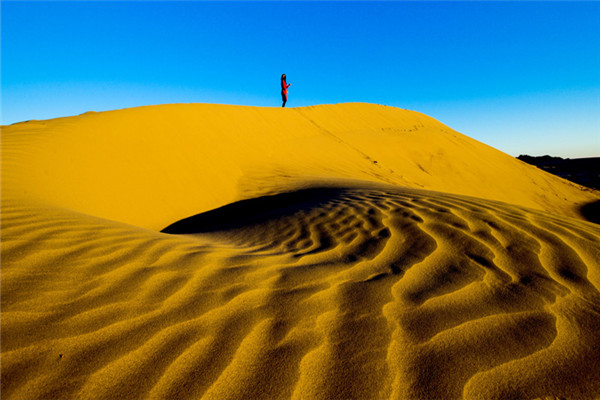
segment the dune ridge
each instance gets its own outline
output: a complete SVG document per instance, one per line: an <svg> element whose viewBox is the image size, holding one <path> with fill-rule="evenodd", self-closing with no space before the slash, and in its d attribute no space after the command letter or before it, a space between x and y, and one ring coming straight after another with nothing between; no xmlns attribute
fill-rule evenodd
<svg viewBox="0 0 600 400"><path fill-rule="evenodd" d="M468 175L468 168L448 155L464 153L446 148L446 170L435 162L418 162L427 171L437 170L430 181L421 180L425 173L411 161L427 152L394 161L392 140L373 136L383 128L413 134L413 118L422 119L419 137L400 135L409 150L428 139L428 132L447 127L419 114L374 105L346 105L284 110L218 106L173 105L88 115L47 122L31 122L2 133L2 168L1 396L12 399L83 398L192 398L223 399L246 398L591 398L600 397L600 291L600 226L577 218L575 204L599 199L597 194L531 168L460 134L442 131L461 149L491 160ZM255 154L234 161L227 138L199 151L206 159L193 160L187 147L155 166L158 152L185 144L184 140L148 154L149 145L140 144L135 115L170 110L183 120L200 118L190 111L204 109L240 117L231 123L242 130L251 113L258 127L272 125L271 115L294 118L308 130L265 132L261 141L280 140L272 149L284 152L270 158L262 147ZM130 145L116 150L116 132L97 138L96 150L111 161L105 176L92 182L76 181L81 176L102 172L96 157L83 162L84 146L103 124L85 120L99 117L124 122L117 134L130 133ZM186 169L218 168L231 179L221 182L221 176L201 177L185 191L186 177L168 185L160 180ZM506 171L524 172L494 191L482 182ZM129 187L124 182L168 165L149 189L143 180ZM358 126L370 129L371 137L360 142L363 131L350 131ZM116 177L124 162L128 153L131 169ZM401 178L383 168L406 167ZM137 212L127 218L127 201L137 205ZM66 173L69 184L45 172ZM144 197L160 190L165 194L143 203ZM226 124L220 126L226 136L237 137ZM84 163L78 171L67 171L70 164ZM103 205L107 196L119 194L112 204ZM54 140L71 146L59 152ZM494 162L507 163L494 173ZM292 155L292 147L309 142ZM458 182L455 190L439 190ZM467 195L468 189L488 196ZM51 184L60 193L49 196Z"/></svg>
<svg viewBox="0 0 600 400"><path fill-rule="evenodd" d="M176 220L240 200L297 189L325 180L334 185L341 180L355 180L431 190L497 200L572 217L581 217L579 207L598 200L598 194L538 169L455 131L432 118L418 112L370 104L350 103L287 109L205 104L178 104L140 107L43 121L32 121L2 127L3 195L10 197L36 201L155 230L159 230Z"/></svg>

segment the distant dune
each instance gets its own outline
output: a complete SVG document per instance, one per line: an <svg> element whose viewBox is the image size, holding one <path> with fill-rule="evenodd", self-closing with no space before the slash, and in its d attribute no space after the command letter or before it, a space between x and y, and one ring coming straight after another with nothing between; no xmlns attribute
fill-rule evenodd
<svg viewBox="0 0 600 400"><path fill-rule="evenodd" d="M571 159L564 159L560 157L544 156L535 157L526 155L519 155L518 159L542 169L545 171L565 179L596 190L600 190L600 157L579 158Z"/></svg>
<svg viewBox="0 0 600 400"><path fill-rule="evenodd" d="M600 226L585 220L581 210L600 201L599 193L549 174L457 132L435 120L417 112L369 104L344 104L285 109L201 104L176 104L127 109L42 121L31 121L2 127L1 394L6 399L90 398L223 399L257 398L358 399L413 399L600 398Z"/></svg>

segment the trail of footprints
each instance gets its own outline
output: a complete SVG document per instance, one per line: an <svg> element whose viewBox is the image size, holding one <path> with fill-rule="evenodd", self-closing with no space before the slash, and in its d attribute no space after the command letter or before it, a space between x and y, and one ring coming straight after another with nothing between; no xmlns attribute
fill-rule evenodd
<svg viewBox="0 0 600 400"><path fill-rule="evenodd" d="M583 397L600 394L600 363L588 350L600 347L599 323L600 229L595 225L483 200L421 191L361 188L343 190L316 208L299 210L260 223L209 235L183 236L160 234L58 211L48 212L42 224L26 210L4 212L2 223L2 394L8 398L307 398L384 398L537 397L579 394ZM565 382L564 374L582 364L587 368ZM34 241L19 238L34 234Z"/></svg>

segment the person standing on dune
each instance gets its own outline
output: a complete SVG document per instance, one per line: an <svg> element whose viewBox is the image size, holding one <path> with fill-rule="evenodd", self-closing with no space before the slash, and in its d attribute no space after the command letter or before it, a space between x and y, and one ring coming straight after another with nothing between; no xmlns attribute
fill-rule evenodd
<svg viewBox="0 0 600 400"><path fill-rule="evenodd" d="M287 92L288 94L287 88L291 85L286 83L286 75L284 74L282 74L281 79L281 84L282 92L281 90L282 100L283 102L282 107L285 107L285 105L287 101Z"/></svg>

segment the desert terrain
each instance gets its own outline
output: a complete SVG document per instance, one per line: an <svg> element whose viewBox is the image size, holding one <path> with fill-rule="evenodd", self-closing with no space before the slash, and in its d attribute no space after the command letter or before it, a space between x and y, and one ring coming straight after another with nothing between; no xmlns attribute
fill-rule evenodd
<svg viewBox="0 0 600 400"><path fill-rule="evenodd" d="M125 109L40 121L34 120L2 127L1 288L1 396L7 399L198 399L282 398L307 399L417 399L600 398L600 226L585 219L584 207L600 201L600 193L557 177L466 136L419 112L372 104L350 103L285 109L207 104L172 104Z"/></svg>

